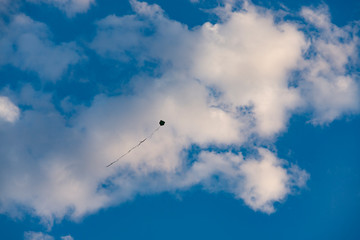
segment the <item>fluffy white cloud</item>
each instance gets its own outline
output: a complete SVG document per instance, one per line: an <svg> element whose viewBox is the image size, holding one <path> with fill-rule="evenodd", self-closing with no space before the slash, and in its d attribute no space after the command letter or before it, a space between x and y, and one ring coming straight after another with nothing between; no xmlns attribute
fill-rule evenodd
<svg viewBox="0 0 360 240"><path fill-rule="evenodd" d="M91 5L95 3L95 0L26 0L29 2L40 4L38 3L44 3L51 4L65 12L67 16L72 17L78 13L83 13L87 11L90 7Z"/></svg>
<svg viewBox="0 0 360 240"><path fill-rule="evenodd" d="M1 127L4 134L1 138L1 145L0 149L1 155L0 184L0 212L6 212L14 216L22 213L16 211L18 205L31 207L31 212L36 215L45 217L43 220L44 224L52 225L53 215L57 218L72 213L75 218L79 211L83 214L102 206L104 198L100 193L97 197L97 186L99 179L95 174L92 182L90 174L82 180L81 171L75 170L72 165L77 162L76 158L83 158L86 163L86 156L80 156L76 149L80 146L74 143L81 141L79 133L72 129L65 127L65 122L61 115L57 113L50 101L50 96L38 93L27 87L21 93L19 98L20 104L26 104L32 108L24 111L21 120L14 125ZM65 152L59 149L66 149Z"/></svg>
<svg viewBox="0 0 360 240"><path fill-rule="evenodd" d="M253 209L262 211L267 213L271 213L275 211L272 203L282 201L290 193L294 187L303 187L309 177L306 171L293 167L287 169L284 166L287 162L276 157L273 153L266 149L259 148L259 158L245 158L240 154L236 155L231 153L225 153L201 152L199 159L191 168L187 173L186 178L181 183L189 184L191 185L201 183L206 187L212 190L224 190L233 193L235 197L243 199L245 203ZM213 176L217 176L216 181L212 181Z"/></svg>
<svg viewBox="0 0 360 240"><path fill-rule="evenodd" d="M134 58L139 62L161 60L165 65L170 63L175 68L188 72L190 76L215 89L221 96L221 104L226 105L235 112L238 107L251 109L256 126L256 132L263 137L270 136L284 129L291 113L308 105L313 111L313 123L326 123L342 116L359 111L359 97L357 75L349 72L349 67L356 63L359 43L355 28L350 26L339 28L331 23L329 14L326 8L314 9L304 8L301 13L306 23L314 26L315 31L303 33L298 24L287 22L275 23L271 12L258 11L253 5L245 4L246 11L232 12L228 4L220 10L223 22L215 24L206 23L201 27L190 30L185 26L165 18L158 6L132 1L133 7L137 14L121 17L112 15L98 22L98 33L91 46L102 56L124 61ZM297 79L299 86L289 87L292 73L297 70L301 71L301 79Z"/></svg>
<svg viewBox="0 0 360 240"><path fill-rule="evenodd" d="M201 37L192 57L192 71L197 78L209 85L214 86L222 93L223 101L234 108L245 107L251 107L257 133L262 136L270 136L284 129L290 113L302 104L302 100L297 89L288 86L289 74L297 65L302 58L302 52L306 47L304 35L294 25L287 23L281 23L275 24L271 14L258 14L256 8L249 6L246 12L228 13L227 22L220 24L204 24L199 33Z"/></svg>
<svg viewBox="0 0 360 240"><path fill-rule="evenodd" d="M63 43L59 45L56 45L49 40L49 32L46 26L42 23L34 21L27 16L21 14L19 15L15 15L9 25L0 30L2 34L0 38L0 65L10 64L23 70L36 72L42 78L52 80L58 80L70 64L74 64L81 60L75 43Z"/></svg>
<svg viewBox="0 0 360 240"><path fill-rule="evenodd" d="M359 103L360 101L358 77L356 74L349 72L349 68L357 62L358 58L358 54L359 40L354 29L349 26L341 29L330 22L330 17L327 9L324 7L318 9L303 8L301 13L308 22L317 28L317 32L313 33L313 37L311 41L313 49L313 56L309 59L305 60L306 70L303 75L306 81L301 83L305 97L314 110L314 119L311 121L316 124L328 123L340 117L344 114L354 113L359 111Z"/></svg>
<svg viewBox="0 0 360 240"><path fill-rule="evenodd" d="M15 105L11 101L8 97L0 96L0 120L6 121L11 123L16 121L19 118L20 112L19 108Z"/></svg>
<svg viewBox="0 0 360 240"><path fill-rule="evenodd" d="M66 216L76 219L102 208L125 201L137 195L164 191L185 190L195 185L200 185L211 191L226 191L241 199L252 209L269 213L274 212L274 202L281 202L297 188L305 185L309 175L297 166L289 164L264 148L253 147L254 155L244 157L239 153L217 153L208 149L226 150L232 147L252 146L256 143L274 140L277 134L286 129L289 117L295 112L305 111L321 94L320 88L310 86L319 80L311 78L322 63L338 67L335 75L347 79L347 72L340 60L334 58L336 50L320 44L318 39L299 30L299 26L290 22L275 23L271 12L258 11L256 7L248 5L246 11L234 12L225 7L222 12L223 21L216 24L206 23L193 29L165 17L159 6L131 1L135 14L121 17L109 16L98 22L98 33L90 45L100 56L124 62L132 59L140 66L148 61L158 63L158 74L149 76L146 72L139 72L131 81L132 93L119 96L98 95L89 107L82 107L72 119L68 122L55 110L48 95L39 94L31 89L24 89L16 102L31 105L30 109L22 113L22 119L15 125L2 130L0 153L2 157L0 172L0 211L12 214L17 205L26 206L34 214L51 222L55 218L60 219ZM125 152L154 130L160 118L168 122L149 140L110 168L104 166ZM324 101L325 109L335 109L337 118L344 113L344 109L357 100L352 95L343 103L337 104ZM200 152L194 161L188 161L186 154L191 145L198 145ZM300 83L293 87L290 81L294 70L301 71ZM322 111L314 104L316 117L324 117L328 111ZM333 97L341 97L342 92L335 88ZM346 90L349 79L338 84ZM310 50L317 54L308 57L303 56ZM332 38L336 31L326 32Z"/></svg>

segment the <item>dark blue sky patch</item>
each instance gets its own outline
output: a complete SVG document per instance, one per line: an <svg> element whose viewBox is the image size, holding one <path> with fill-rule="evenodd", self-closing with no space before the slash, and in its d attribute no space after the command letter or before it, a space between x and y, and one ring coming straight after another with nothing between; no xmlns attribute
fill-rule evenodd
<svg viewBox="0 0 360 240"><path fill-rule="evenodd" d="M175 20L187 25L190 28L201 25L207 21L209 16L208 14L200 9L198 4L193 4L189 1L177 0L170 1L164 0L151 0L147 3L153 4L157 4L164 10L166 15L171 19ZM206 4L208 4L212 1L206 1Z"/></svg>
<svg viewBox="0 0 360 240"><path fill-rule="evenodd" d="M2 89L7 87L13 91L18 91L26 84L30 84L33 88L38 90L42 88L43 83L38 77L36 73L29 71L22 71L10 65L7 65L0 67L0 88Z"/></svg>

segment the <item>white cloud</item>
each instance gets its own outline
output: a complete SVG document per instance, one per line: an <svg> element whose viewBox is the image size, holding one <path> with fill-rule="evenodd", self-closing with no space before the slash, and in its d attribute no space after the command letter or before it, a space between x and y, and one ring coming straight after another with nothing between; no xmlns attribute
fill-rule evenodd
<svg viewBox="0 0 360 240"><path fill-rule="evenodd" d="M51 235L40 232L38 232L28 231L24 233L24 240L54 240L56 239L52 236ZM60 237L61 240L74 240L74 239L71 235L68 235Z"/></svg>
<svg viewBox="0 0 360 240"><path fill-rule="evenodd" d="M95 3L95 0L27 0L28 2L37 3L37 4L42 3L51 4L63 11L68 15L66 16L72 17L79 13L83 13L89 10L90 6Z"/></svg>
<svg viewBox="0 0 360 240"><path fill-rule="evenodd" d="M318 31L314 33L311 41L313 48L313 57L305 60L306 70L303 75L306 81L301 83L303 92L309 104L313 108L314 114L313 123L318 124L328 123L346 114L359 112L359 85L357 81L358 76L348 70L353 65L358 61L358 54L359 40L354 29L349 26L342 28L337 27L330 22L330 17L327 9L324 7L318 9L303 8L301 13L308 22L318 28Z"/></svg>
<svg viewBox="0 0 360 240"><path fill-rule="evenodd" d="M0 96L0 120L1 120L13 123L14 122L19 119L20 112L19 108L15 105L13 104L9 98L2 96Z"/></svg>
<svg viewBox="0 0 360 240"><path fill-rule="evenodd" d="M254 160L249 160L245 162L241 168L242 174L244 174L245 182L242 187L244 188L240 194L240 196L251 208L269 213L271 213L275 211L273 203L281 201L291 192L293 187L303 187L305 182L308 180L309 176L304 170L296 169L287 170L283 165L285 162L276 158L272 153L264 149L260 149L260 153L262 158L260 161Z"/></svg>
<svg viewBox="0 0 360 240"><path fill-rule="evenodd" d="M291 193L294 187L303 187L309 176L304 170L290 168L288 169L283 166L287 164L286 161L279 159L267 149L259 148L259 158L250 158L246 159L242 156L229 153L222 154L210 152L202 152L198 160L188 172L184 183L193 185L192 184L201 182L212 189L224 190L232 193L238 198L242 198L246 204L255 210L259 210L267 213L271 213L275 211L272 203L283 201L286 196ZM210 181L213 176L219 177L215 183Z"/></svg>
<svg viewBox="0 0 360 240"><path fill-rule="evenodd" d="M304 35L296 29L296 26L286 23L275 24L270 13L263 15L258 13L254 7L250 7L246 12L229 13L228 19L225 23L213 25L209 23L203 25L200 32L201 38L193 56L192 71L196 77L210 85L216 86L223 94L223 101L235 107L251 105L256 126L256 132L262 136L270 136L284 129L290 112L294 110L302 104L298 89L288 87L289 72L295 68L301 59L302 53L306 46Z"/></svg>
<svg viewBox="0 0 360 240"><path fill-rule="evenodd" d="M307 111L306 106L313 103L316 116L321 119L331 110L339 118L355 100L353 95L343 102L324 101L323 105L316 105L317 97L322 97L317 71L323 64L331 66L335 75L342 78L333 90L334 97L341 97L341 88L349 94L348 85L353 87L357 84L348 79L346 68L347 60L335 59L336 47L322 46L317 39L300 31L298 25L290 22L275 23L271 12L258 12L256 7L249 5L247 11L233 12L226 8L223 13L228 15L222 22L215 24L206 23L193 29L165 17L159 6L131 1L135 13L126 17L109 16L97 22L98 32L90 46L102 56L121 61L134 60L140 67L146 60L158 63L159 74L152 76L140 71L131 81L132 93L120 96L96 96L90 107L82 107L70 121L66 122L50 103L51 96L38 93L30 89L24 89L16 103L31 105L30 109L24 112L16 127L2 129L0 153L2 160L0 171L0 212L11 213L19 205L27 207L32 213L49 221L67 216L76 219L102 208L128 200L139 194L147 194L164 191L185 190L195 185L201 185L210 191L226 191L241 199L252 209L269 213L274 211L274 203L284 201L295 189L303 187L309 177L305 171L280 159L273 153L266 149L254 147L258 155L244 157L239 154L209 152L209 148L225 150L231 147L253 146L254 142L273 141L280 132L285 130L290 116L295 112ZM104 166L125 152L156 128L158 119L164 119L167 123L149 140L110 168ZM186 150L195 144L202 150L192 163L186 157ZM302 71L299 86L289 86L293 70ZM316 54L307 58L303 54L313 48ZM335 31L325 32L332 39Z"/></svg>
<svg viewBox="0 0 360 240"><path fill-rule="evenodd" d="M340 28L331 23L329 14L324 6L317 10L303 8L301 13L305 21L314 25L317 30L306 35L300 30L299 24L288 22L274 23L272 12L259 11L252 5L246 4L247 11L232 12L228 3L221 13L224 22L216 24L206 23L200 27L189 31L185 26L164 17L158 7L132 1L133 7L137 14L122 17L110 16L98 22L98 33L91 46L101 55L123 61L135 58L140 64L145 60L160 60L165 64L171 62L173 68L180 68L209 86L214 87L222 94L222 103L234 108L247 106L251 108L256 122L256 132L262 136L270 136L284 129L291 113L306 105L313 109L313 123L327 123L346 114L358 112L359 107L357 75L349 73L348 67L356 63L359 41L351 26ZM301 70L300 87L288 87L291 75L294 70Z"/></svg>
<svg viewBox="0 0 360 240"><path fill-rule="evenodd" d="M81 142L77 131L66 127L64 119L57 113L50 101L50 96L35 92L27 87L19 96L19 102L32 107L28 110L24 111L21 120L17 122L16 126L3 126L2 131L0 152L2 157L0 173L0 212L6 212L14 216L22 213L16 211L18 205L30 207L32 214L43 217L43 223L51 227L53 217L61 218L67 214L76 215L87 213L102 206L104 198L100 193L97 197L97 187L99 179L95 173L93 181L88 174L83 180L80 172L73 168L78 158L82 158L86 162L85 156L81 156L76 149L80 146L73 141Z"/></svg>
<svg viewBox="0 0 360 240"><path fill-rule="evenodd" d="M70 235L66 235L68 236L63 236L62 235L61 240L74 240L74 238Z"/></svg>
<svg viewBox="0 0 360 240"><path fill-rule="evenodd" d="M45 234L41 232L36 232L28 231L30 232L25 232L24 236L24 240L53 240L55 239L51 236L47 234Z"/></svg>
<svg viewBox="0 0 360 240"><path fill-rule="evenodd" d="M306 47L305 37L294 25L283 23L275 25L271 14L263 15L257 13L255 7L249 7L248 12L227 12L228 16L226 22L213 25L208 23L192 31L185 26L165 18L156 7L152 11L157 14L149 14L149 10L138 10L137 4L134 9L139 15L148 17L148 21L144 21L137 15L122 17L110 16L99 22L99 31L91 46L101 55L121 60L126 60L130 57L137 58L140 62L144 60L161 59L165 64L171 62L173 68L188 72L192 78L198 79L207 86L216 88L222 95L215 104L226 104L235 115L237 107L251 107L256 126L255 132L263 136L270 136L284 129L290 112L294 110L303 103L298 89L288 87L288 78L290 73L302 59L302 52ZM155 34L145 35L146 30L155 32Z"/></svg>
<svg viewBox="0 0 360 240"><path fill-rule="evenodd" d="M25 71L34 71L42 78L52 80L56 80L60 78L69 65L77 63L80 59L79 53L75 43L63 43L59 45L56 45L49 40L49 33L47 27L42 23L34 21L27 16L21 14L14 16L12 20L8 26L1 30L2 34L0 38L0 65L11 64Z"/></svg>

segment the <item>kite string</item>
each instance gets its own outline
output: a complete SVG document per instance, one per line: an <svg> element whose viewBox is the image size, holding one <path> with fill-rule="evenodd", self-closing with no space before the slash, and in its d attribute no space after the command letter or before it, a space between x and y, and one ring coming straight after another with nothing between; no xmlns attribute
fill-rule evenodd
<svg viewBox="0 0 360 240"><path fill-rule="evenodd" d="M162 126L160 126L156 128L149 136L145 138L136 145L130 149L125 153L119 157L114 161L107 165L106 167L109 167L115 163L128 154L133 150L138 147L144 142L148 139L152 138L152 137L156 131L157 132L160 128Z"/></svg>

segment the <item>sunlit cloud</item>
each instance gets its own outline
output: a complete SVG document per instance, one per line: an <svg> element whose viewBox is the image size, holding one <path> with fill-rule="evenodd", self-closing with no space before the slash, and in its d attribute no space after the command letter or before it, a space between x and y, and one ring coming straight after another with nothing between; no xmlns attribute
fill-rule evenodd
<svg viewBox="0 0 360 240"><path fill-rule="evenodd" d="M277 156L272 146L279 135L287 130L290 118L296 114L308 114L314 124L324 124L358 111L358 75L350 73L347 66L353 64L359 43L350 25L341 29L332 24L327 10L304 8L298 16L304 23L313 25L314 31L306 31L297 21L273 20L276 13L248 4L237 11L227 5L221 9L218 23L207 22L191 29L184 24L169 18L159 6L136 1L130 1L134 14L122 16L110 15L95 22L96 33L85 47L102 59L122 64L132 62L139 70L130 78L131 91L121 95L109 95L99 92L87 106L78 106L70 101L76 112L70 119L63 116L59 106L54 106L51 94L26 86L17 95L16 104L28 106L16 124L2 129L0 154L2 158L0 170L0 212L14 215L20 205L49 225L66 217L77 220L100 209L119 204L142 194L152 194L167 191L186 191L194 186L202 186L204 190L212 192L225 191L254 210L270 214L276 211L275 202L283 203L287 197L305 186L310 175L299 166ZM17 15L8 26L7 34L0 41L5 57L0 58L0 63L12 65L20 70L36 72L41 78L60 81L68 66L78 64L81 57L75 42L56 45L49 40L46 26L23 15ZM157 127L159 119L164 119L167 124L140 147L108 169L106 165L130 149ZM19 115L10 103L4 103L4 118L18 119ZM200 150L193 161L189 161L187 154L194 145ZM150 63L156 66L152 72L142 71L142 67ZM241 147L251 149L252 154L242 155ZM300 77L294 81L294 72ZM11 136L23 136L17 140Z"/></svg>

